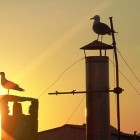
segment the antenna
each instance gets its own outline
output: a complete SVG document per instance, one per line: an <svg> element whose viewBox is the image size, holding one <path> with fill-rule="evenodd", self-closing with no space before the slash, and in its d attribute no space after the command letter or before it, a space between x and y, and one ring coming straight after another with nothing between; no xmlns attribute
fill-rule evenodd
<svg viewBox="0 0 140 140"><path fill-rule="evenodd" d="M116 66L116 88L114 88L114 93L118 94L117 95L117 114L118 128L118 140L120 140L120 136L121 138L120 133L120 103L119 94L122 93L123 89L122 91L122 88L119 87L119 69L118 60L117 53L116 44L114 32L113 24L113 20L111 19L114 17L109 17L110 21L110 24L112 32L112 38L114 49L115 58Z"/></svg>

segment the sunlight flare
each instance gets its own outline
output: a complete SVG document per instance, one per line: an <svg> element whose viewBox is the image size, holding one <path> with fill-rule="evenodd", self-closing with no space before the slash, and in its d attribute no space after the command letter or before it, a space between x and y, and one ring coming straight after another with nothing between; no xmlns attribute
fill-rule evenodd
<svg viewBox="0 0 140 140"><path fill-rule="evenodd" d="M1 133L2 129L1 120L1 112L0 115L0 140L2 139L1 136L2 136Z"/></svg>

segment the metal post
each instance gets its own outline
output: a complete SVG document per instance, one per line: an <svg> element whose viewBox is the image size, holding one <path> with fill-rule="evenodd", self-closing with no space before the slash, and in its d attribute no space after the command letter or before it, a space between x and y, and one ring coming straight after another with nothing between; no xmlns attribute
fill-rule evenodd
<svg viewBox="0 0 140 140"><path fill-rule="evenodd" d="M109 86L109 68L108 57L102 56L88 56L90 57L86 57L86 92L87 90L86 97L87 117L86 119L87 123L86 135L87 139L88 140L109 140L110 138L110 118L109 99L109 90L108 92ZM98 91L99 92L94 92L94 91ZM105 92L100 92L100 91L104 91Z"/></svg>
<svg viewBox="0 0 140 140"><path fill-rule="evenodd" d="M136 140L136 135L137 131L134 131L134 140Z"/></svg>
<svg viewBox="0 0 140 140"><path fill-rule="evenodd" d="M110 23L112 31L112 37L114 49L115 58L116 64L116 88L114 90L117 95L117 116L118 130L118 140L122 139L121 138L120 129L120 102L119 95L122 91L122 90L119 86L119 72L118 59L117 55L116 44L114 32L113 24L112 17L110 17Z"/></svg>

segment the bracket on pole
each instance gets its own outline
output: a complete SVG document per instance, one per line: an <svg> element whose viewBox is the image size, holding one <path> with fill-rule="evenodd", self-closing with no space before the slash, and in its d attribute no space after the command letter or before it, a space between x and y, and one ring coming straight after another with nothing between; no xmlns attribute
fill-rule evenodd
<svg viewBox="0 0 140 140"><path fill-rule="evenodd" d="M107 90L109 89L105 90L91 91L79 91L73 90L69 92L61 92L57 91L52 93L47 93L50 95L54 95L67 94L71 94L75 95L73 94L86 93L93 93L106 92L113 92L117 94L119 93L119 94L123 91L124 91L122 88L118 87L116 88L113 89L115 90Z"/></svg>

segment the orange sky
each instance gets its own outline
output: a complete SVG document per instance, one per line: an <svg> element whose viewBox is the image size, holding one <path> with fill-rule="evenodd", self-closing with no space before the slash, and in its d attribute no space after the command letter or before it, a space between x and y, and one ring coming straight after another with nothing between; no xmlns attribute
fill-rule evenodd
<svg viewBox="0 0 140 140"><path fill-rule="evenodd" d="M39 98L40 107L39 108L39 131L48 129L60 126L66 123L79 124L85 123L85 98L73 116L68 120L70 116L73 112L85 94L77 95L68 95L52 96L48 95L49 92L62 91L85 90L85 63L84 59L73 66L52 86L52 84L71 64L84 57L84 53L79 48L91 42L97 38L97 35L92 30L92 21L88 20L98 13L101 17L101 21L109 24L109 17L113 15L114 27L117 32L116 37L117 46L125 59L138 77L140 77L140 68L138 64L140 57L139 53L140 51L139 43L140 43L139 37L140 31L139 29L140 25L140 11L139 7L140 3L138 0L125 0L121 1L113 0L73 0L69 1L61 0L20 0L8 1L1 1L0 8L0 45L1 49L0 54L0 71L4 71L8 79L17 83L26 90L25 93L21 93L14 91L10 91L11 94L36 98ZM121 74L120 77L120 85L125 91L120 95L121 105L121 131L133 133L134 130L140 132L139 123L140 125L140 96L125 79ZM139 83L125 64L119 54L119 58L120 70L132 83L139 92L140 90ZM111 108L111 124L116 126L116 96L111 92L110 104ZM112 64L110 62L110 88L114 89L114 69ZM111 43L111 37L106 36L102 39L106 43ZM6 93L6 91L0 85L0 93ZM113 56L112 51L108 53L111 60L113 60ZM49 85L52 87L48 89Z"/></svg>

